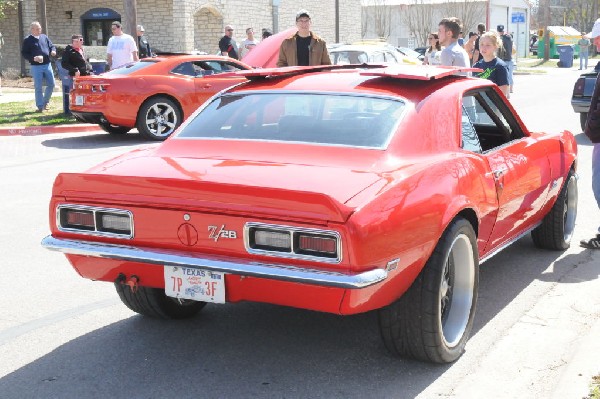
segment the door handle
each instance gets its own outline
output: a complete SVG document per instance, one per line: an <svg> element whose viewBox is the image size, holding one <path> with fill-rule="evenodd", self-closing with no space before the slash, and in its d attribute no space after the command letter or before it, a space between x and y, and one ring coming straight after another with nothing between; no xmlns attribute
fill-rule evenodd
<svg viewBox="0 0 600 399"><path fill-rule="evenodd" d="M207 89L211 87L211 85L207 83L207 84L204 85L203 88Z"/></svg>

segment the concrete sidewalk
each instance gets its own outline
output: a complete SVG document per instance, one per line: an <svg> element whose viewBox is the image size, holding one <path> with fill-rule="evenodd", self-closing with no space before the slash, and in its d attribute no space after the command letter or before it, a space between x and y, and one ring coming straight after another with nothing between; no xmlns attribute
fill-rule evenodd
<svg viewBox="0 0 600 399"><path fill-rule="evenodd" d="M59 133L74 133L95 131L100 132L102 131L98 125L82 123L84 124L67 124L63 125L33 126L22 127L16 126L0 126L0 136L26 136ZM2 95L0 95L0 110L3 103L20 102L32 102L32 112L34 108L35 98L34 88L9 87L2 86ZM62 96L62 90L56 88L51 96L56 97Z"/></svg>

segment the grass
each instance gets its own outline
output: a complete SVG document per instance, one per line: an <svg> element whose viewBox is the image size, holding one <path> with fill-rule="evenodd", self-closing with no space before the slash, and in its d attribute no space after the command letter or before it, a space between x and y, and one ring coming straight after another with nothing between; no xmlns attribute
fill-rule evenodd
<svg viewBox="0 0 600 399"><path fill-rule="evenodd" d="M590 389L590 393L588 397L585 399L600 399L600 375L595 375L597 376L592 377L592 381Z"/></svg>
<svg viewBox="0 0 600 399"><path fill-rule="evenodd" d="M23 101L4 103L0 104L0 126L5 127L18 127L41 126L79 123L75 118L64 114L62 107L62 96L53 96L50 101L49 105L49 109L41 113L35 112L36 109L34 101Z"/></svg>

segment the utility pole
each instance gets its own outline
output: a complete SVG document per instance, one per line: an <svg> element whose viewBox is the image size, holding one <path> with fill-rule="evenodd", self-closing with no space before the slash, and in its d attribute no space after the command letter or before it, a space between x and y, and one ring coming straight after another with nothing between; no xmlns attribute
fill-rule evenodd
<svg viewBox="0 0 600 399"><path fill-rule="evenodd" d="M544 56L543 60L547 62L550 58L550 33L548 28L551 22L550 3L549 5L550 0L543 0L543 4L544 22Z"/></svg>

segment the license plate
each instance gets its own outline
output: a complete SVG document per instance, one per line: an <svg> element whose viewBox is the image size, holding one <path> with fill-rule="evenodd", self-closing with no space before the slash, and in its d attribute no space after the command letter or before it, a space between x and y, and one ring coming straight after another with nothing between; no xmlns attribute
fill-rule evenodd
<svg viewBox="0 0 600 399"><path fill-rule="evenodd" d="M75 105L79 106L83 106L84 104L84 96L82 95L76 95L75 101Z"/></svg>
<svg viewBox="0 0 600 399"><path fill-rule="evenodd" d="M225 274L221 272L217 272L194 268L175 266L164 266L164 272L165 292L167 296L183 299L188 299L197 301L219 303L225 303Z"/></svg>

